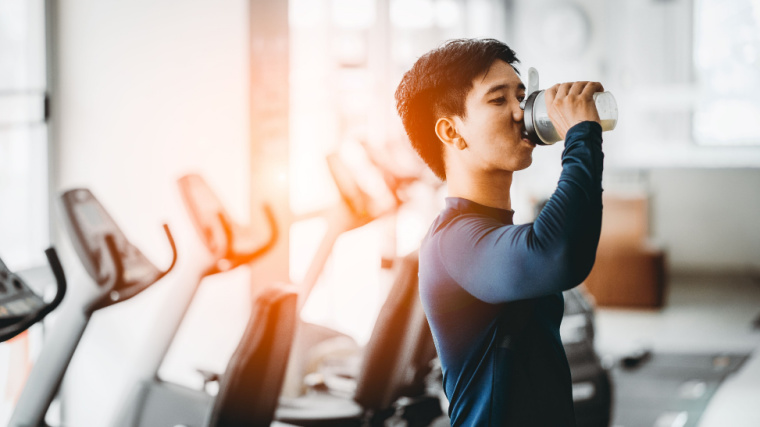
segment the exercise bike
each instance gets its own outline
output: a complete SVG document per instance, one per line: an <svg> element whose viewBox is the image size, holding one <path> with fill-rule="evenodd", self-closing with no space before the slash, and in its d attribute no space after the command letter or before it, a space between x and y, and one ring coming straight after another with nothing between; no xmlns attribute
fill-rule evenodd
<svg viewBox="0 0 760 427"><path fill-rule="evenodd" d="M168 226L164 226L174 256L170 266L165 272L158 269L134 246L127 239L105 210L87 189L76 189L65 192L61 197L63 217L74 247L91 279L91 283L85 283L72 292L64 305L59 310L58 318L46 338L41 352L31 371L11 418L10 427L36 427L45 425L45 416L58 391L66 371L84 332L94 312L127 300L137 295L162 278L172 269L176 261L176 249Z"/></svg>
<svg viewBox="0 0 760 427"><path fill-rule="evenodd" d="M269 227L269 236L264 244L256 247L257 236L252 228L242 226L234 221L202 178L192 174L180 178L178 182L180 193L197 232L211 255L210 263L183 273L172 298L173 310L164 314L159 322L163 331L155 342L147 362L143 362L139 382L114 424L122 426L184 426L229 425L272 426L272 419L295 331L296 292L288 286L276 285L266 286L256 293L247 326L224 374L198 370L204 378L204 384L215 382L219 383L219 391L215 396L206 392L163 380L159 374L160 367L204 278L229 271L248 264L261 257L274 246L278 238L277 224L270 208L265 205L263 209Z"/></svg>

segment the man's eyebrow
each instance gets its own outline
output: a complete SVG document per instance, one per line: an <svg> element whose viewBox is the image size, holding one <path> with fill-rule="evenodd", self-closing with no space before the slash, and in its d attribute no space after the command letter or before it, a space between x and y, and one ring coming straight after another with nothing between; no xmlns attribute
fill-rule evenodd
<svg viewBox="0 0 760 427"><path fill-rule="evenodd" d="M503 89L508 88L512 85L509 84L501 84L493 86L483 95L486 96ZM526 89L525 85L522 82L517 85L518 90L522 90L525 91Z"/></svg>

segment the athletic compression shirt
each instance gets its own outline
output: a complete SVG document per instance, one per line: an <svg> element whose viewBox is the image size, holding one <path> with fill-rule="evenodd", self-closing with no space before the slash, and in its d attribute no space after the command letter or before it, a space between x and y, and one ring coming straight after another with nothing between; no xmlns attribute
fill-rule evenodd
<svg viewBox="0 0 760 427"><path fill-rule="evenodd" d="M512 225L513 211L484 206L462 198L447 197L445 208L435 220L423 241L420 251L420 294L443 369L444 390L450 402L449 411L452 426L575 426L570 371L559 333L564 307L562 291L573 288L584 280L593 266L601 227L601 182L603 161L601 126L594 122L581 122L567 132L562 159L562 171L556 190L533 224Z"/></svg>

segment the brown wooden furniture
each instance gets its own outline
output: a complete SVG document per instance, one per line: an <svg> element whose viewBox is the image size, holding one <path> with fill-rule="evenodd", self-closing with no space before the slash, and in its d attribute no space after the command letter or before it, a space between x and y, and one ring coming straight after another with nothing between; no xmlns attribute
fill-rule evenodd
<svg viewBox="0 0 760 427"><path fill-rule="evenodd" d="M665 251L649 241L648 198L641 194L618 194L606 192L603 199L604 205L602 231L595 264L589 276L584 283L598 306L654 308L662 307L667 279Z"/></svg>

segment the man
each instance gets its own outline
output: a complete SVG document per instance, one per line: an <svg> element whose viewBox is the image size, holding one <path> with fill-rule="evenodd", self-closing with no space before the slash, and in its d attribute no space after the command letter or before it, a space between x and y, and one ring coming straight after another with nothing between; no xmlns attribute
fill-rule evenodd
<svg viewBox="0 0 760 427"><path fill-rule="evenodd" d="M589 273L594 261L601 225L602 132L592 94L603 89L598 82L563 83L545 91L548 114L560 135L565 138L561 176L556 190L533 224L513 225L510 194L513 172L529 167L535 144L528 140L520 104L526 93L514 66L518 61L512 49L497 40L453 40L421 57L404 76L396 92L397 107L412 145L433 171L449 185L446 206L432 224L420 248L420 294L443 368L444 390L450 402L449 411L452 426L575 426L570 373L559 332L564 306L562 292L580 284Z"/></svg>

